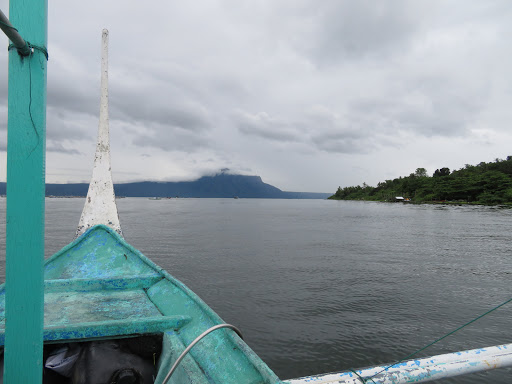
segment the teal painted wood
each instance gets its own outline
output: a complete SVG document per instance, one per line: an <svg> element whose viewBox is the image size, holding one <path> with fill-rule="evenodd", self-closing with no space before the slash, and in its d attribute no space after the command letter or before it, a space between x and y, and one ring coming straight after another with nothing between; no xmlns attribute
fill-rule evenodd
<svg viewBox="0 0 512 384"><path fill-rule="evenodd" d="M4 383L40 383L42 379L43 299L44 222L46 107L46 56L38 50L26 57L20 57L16 50L10 50L9 57L8 131L7 183L6 274L6 331ZM25 40L35 45L47 47L47 0L19 0L10 2L10 20Z"/></svg>
<svg viewBox="0 0 512 384"><path fill-rule="evenodd" d="M163 278L159 275L134 275L133 277L119 278L82 279L67 279L45 280L45 291L58 292L68 292L72 291L85 292L116 289L147 289Z"/></svg>
<svg viewBox="0 0 512 384"><path fill-rule="evenodd" d="M131 319L100 321L61 325L57 325L45 327L43 335L46 342L67 340L86 341L112 337L118 338L135 334L156 333L163 332L169 329L179 329L189 322L191 318L184 316L155 316L139 319ZM4 341L4 333L0 329L0 346Z"/></svg>
<svg viewBox="0 0 512 384"><path fill-rule="evenodd" d="M225 322L187 287L126 242L119 234L109 227L102 225L97 225L45 261L45 283L44 340L51 343L132 337L141 334L164 333L163 349L157 365L158 369L157 383L161 383L176 359L192 340L210 327ZM183 361L169 382L174 384L201 383L235 384L242 383L280 383L279 379L251 349L233 331L222 329L210 334L196 345ZM0 346L2 342L4 287L0 285Z"/></svg>

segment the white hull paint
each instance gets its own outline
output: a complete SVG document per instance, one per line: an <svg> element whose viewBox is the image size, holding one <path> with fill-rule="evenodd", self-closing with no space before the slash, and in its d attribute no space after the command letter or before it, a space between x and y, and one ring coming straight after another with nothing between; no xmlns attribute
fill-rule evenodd
<svg viewBox="0 0 512 384"><path fill-rule="evenodd" d="M76 237L80 236L89 228L98 224L104 224L114 229L117 233L122 234L116 203L111 172L111 166L109 136L108 93L108 31L104 28L102 36L101 89L100 112L97 144L92 177L89 187L85 205L82 213L76 234Z"/></svg>
<svg viewBox="0 0 512 384"><path fill-rule="evenodd" d="M358 384L365 383L386 384L421 383L451 377L490 370L497 368L512 367L512 344L495 346L446 354L401 362L387 369L387 365L355 370L358 375L350 371L346 372L323 374L284 381L283 384Z"/></svg>

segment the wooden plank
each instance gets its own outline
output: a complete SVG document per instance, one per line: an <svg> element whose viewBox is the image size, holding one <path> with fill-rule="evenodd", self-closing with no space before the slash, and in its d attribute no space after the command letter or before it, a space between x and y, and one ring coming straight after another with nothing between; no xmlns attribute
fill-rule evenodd
<svg viewBox="0 0 512 384"><path fill-rule="evenodd" d="M147 274L145 275L140 275L130 276L126 278L111 278L89 279L63 279L45 280L45 292L80 292L120 290L147 289L164 278L162 276L151 274Z"/></svg>
<svg viewBox="0 0 512 384"><path fill-rule="evenodd" d="M43 311L44 216L45 175L46 97L47 59L43 52L36 50L28 56L22 58L14 48L9 54L7 187L6 270L6 333L4 383L42 383ZM10 20L26 41L41 47L47 47L47 0L21 0L10 2Z"/></svg>
<svg viewBox="0 0 512 384"><path fill-rule="evenodd" d="M144 334L149 334L160 333L169 330L175 330L179 329L191 321L189 316L158 316L141 319L132 319L114 320L91 322L84 322L70 325L45 327L44 332L44 341L52 341L93 340L132 336ZM4 333L0 329L0 345L4 343Z"/></svg>
<svg viewBox="0 0 512 384"><path fill-rule="evenodd" d="M70 325L85 322L131 319L139 319L148 317L161 316L161 313L150 300L143 289L125 291L121 290L98 291L88 292L73 292L45 293L45 327L56 325Z"/></svg>

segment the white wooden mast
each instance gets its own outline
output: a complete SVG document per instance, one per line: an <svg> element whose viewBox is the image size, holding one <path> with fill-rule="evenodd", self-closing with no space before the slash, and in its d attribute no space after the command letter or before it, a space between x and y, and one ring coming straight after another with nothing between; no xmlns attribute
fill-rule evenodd
<svg viewBox="0 0 512 384"><path fill-rule="evenodd" d="M108 93L108 30L104 29L102 33L101 88L100 111L99 117L98 138L94 162L92 178L90 183L86 200L77 230L76 237L80 236L89 228L98 224L104 224L112 228L121 235L122 233L115 198L111 172L110 148L109 139Z"/></svg>

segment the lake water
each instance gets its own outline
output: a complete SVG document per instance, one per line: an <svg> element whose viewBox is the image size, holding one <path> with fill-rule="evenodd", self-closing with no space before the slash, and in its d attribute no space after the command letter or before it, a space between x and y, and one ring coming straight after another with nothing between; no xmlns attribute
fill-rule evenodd
<svg viewBox="0 0 512 384"><path fill-rule="evenodd" d="M212 199L188 199L152 200L141 198L127 198L117 200L122 227L126 240L191 288L225 320L241 329L246 341L282 379L388 363L402 358L511 297L512 261L512 210L486 207L415 205L317 200ZM423 356L512 342L512 303L496 311L423 352ZM46 256L51 255L72 240L81 212L84 199L46 199ZM512 369L505 369L447 380L442 383L511 383ZM0 279L4 281L5 239L5 198L0 198Z"/></svg>

